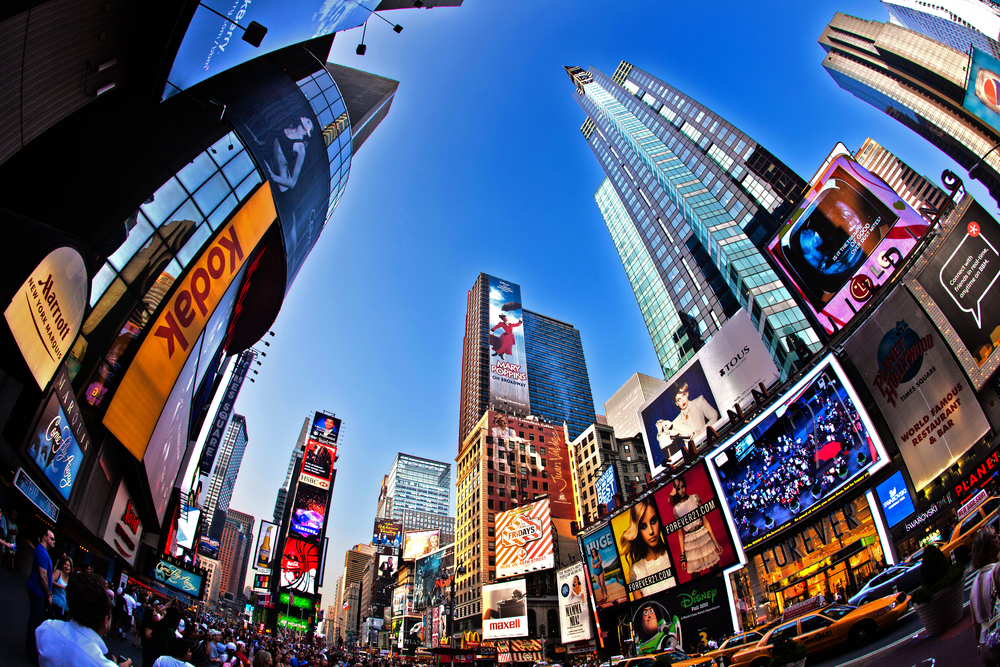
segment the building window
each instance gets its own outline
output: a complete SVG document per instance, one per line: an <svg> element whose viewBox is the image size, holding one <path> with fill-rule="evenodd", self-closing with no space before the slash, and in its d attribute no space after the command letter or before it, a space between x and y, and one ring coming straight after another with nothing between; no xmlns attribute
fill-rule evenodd
<svg viewBox="0 0 1000 667"><path fill-rule="evenodd" d="M500 501L499 504L499 510L501 511L505 511L506 509L506 505L505 501Z"/></svg>
<svg viewBox="0 0 1000 667"><path fill-rule="evenodd" d="M543 489L544 491L548 491L548 483L546 482L547 483L543 483Z"/></svg>

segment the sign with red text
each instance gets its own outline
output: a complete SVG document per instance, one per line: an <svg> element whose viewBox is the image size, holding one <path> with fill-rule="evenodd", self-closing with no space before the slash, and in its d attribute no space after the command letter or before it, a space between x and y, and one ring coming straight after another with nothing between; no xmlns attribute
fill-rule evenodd
<svg viewBox="0 0 1000 667"><path fill-rule="evenodd" d="M534 503L516 508L499 514L496 519L496 555L497 577L502 579L533 571L548 569L555 567L552 527L549 500L545 498Z"/></svg>
<svg viewBox="0 0 1000 667"><path fill-rule="evenodd" d="M483 640L522 637L528 637L526 579L483 586L483 609L482 616Z"/></svg>
<svg viewBox="0 0 1000 667"><path fill-rule="evenodd" d="M123 480L119 485L103 537L106 543L114 549L115 553L134 567L142 533L142 523L135 509L131 498Z"/></svg>
<svg viewBox="0 0 1000 667"><path fill-rule="evenodd" d="M961 481L954 486L954 490L959 502L964 502L980 490L986 488L993 479L1000 475L1000 450L995 450L980 462L970 471L965 472L962 476Z"/></svg>

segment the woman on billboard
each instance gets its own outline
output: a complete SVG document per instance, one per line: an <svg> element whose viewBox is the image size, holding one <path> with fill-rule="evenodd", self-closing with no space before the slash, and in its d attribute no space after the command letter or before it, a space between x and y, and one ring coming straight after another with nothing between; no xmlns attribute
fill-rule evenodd
<svg viewBox="0 0 1000 667"><path fill-rule="evenodd" d="M590 564L591 570L594 574L602 596L598 602L602 602L608 599L608 589L605 581L604 564L596 546L592 546Z"/></svg>
<svg viewBox="0 0 1000 667"><path fill-rule="evenodd" d="M499 357L502 361L505 355L512 355L515 342L514 329L522 325L522 322L518 322L508 323L506 314L500 313L501 322L498 322L490 331L495 331L499 328L503 328L503 332L499 337L491 335L490 342L493 349L493 355Z"/></svg>
<svg viewBox="0 0 1000 667"><path fill-rule="evenodd" d="M635 583L669 568L671 564L669 558L666 540L662 532L662 523L651 496L636 503L630 510L630 524L622 534L620 539L623 559L629 564L629 584ZM632 591L633 598L637 599L669 588L674 582L673 577L667 577L657 583Z"/></svg>
<svg viewBox="0 0 1000 667"><path fill-rule="evenodd" d="M695 578L703 571L711 569L719 564L723 548L716 539L709 523L701 517L687 524L677 532L680 548L680 568ZM686 483L682 476L673 479L673 489L670 495L670 499L675 515L678 519L700 507L702 503L698 494L687 495Z"/></svg>

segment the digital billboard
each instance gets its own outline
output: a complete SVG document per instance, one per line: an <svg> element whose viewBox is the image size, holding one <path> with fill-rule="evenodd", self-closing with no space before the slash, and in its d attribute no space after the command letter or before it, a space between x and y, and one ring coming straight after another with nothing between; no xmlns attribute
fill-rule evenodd
<svg viewBox="0 0 1000 667"><path fill-rule="evenodd" d="M931 483L957 460L989 430L989 424L965 377L940 334L905 288L899 287L890 295L845 344L845 348L855 366L867 384L897 444L915 488L919 490Z"/></svg>
<svg viewBox="0 0 1000 667"><path fill-rule="evenodd" d="M200 537L198 553L212 559L217 559L219 550L221 545L219 540L210 538L211 537L203 535Z"/></svg>
<svg viewBox="0 0 1000 667"><path fill-rule="evenodd" d="M404 535L402 560L414 560L439 548L440 534L439 528L432 530L408 531Z"/></svg>
<svg viewBox="0 0 1000 667"><path fill-rule="evenodd" d="M201 513L200 510L182 504L178 519L176 538L178 547L189 550L194 548L194 540L198 530Z"/></svg>
<svg viewBox="0 0 1000 667"><path fill-rule="evenodd" d="M437 605L447 603L450 598L450 589L454 567L454 545L449 545L417 560L414 571L413 598L412 610L419 612Z"/></svg>
<svg viewBox="0 0 1000 667"><path fill-rule="evenodd" d="M414 584L407 584L394 588L392 598L392 617L399 617L413 612L413 606Z"/></svg>
<svg viewBox="0 0 1000 667"><path fill-rule="evenodd" d="M310 594L315 593L316 577L320 558L319 545L294 538L287 538L281 560L280 587Z"/></svg>
<svg viewBox="0 0 1000 667"><path fill-rule="evenodd" d="M336 447L327 445L312 439L306 441L304 456L299 479L302 482L326 491L330 488L333 471L333 466L336 459Z"/></svg>
<svg viewBox="0 0 1000 667"><path fill-rule="evenodd" d="M329 496L329 492L312 486L300 484L297 489L291 513L289 532L294 536L310 539L318 537L323 528Z"/></svg>
<svg viewBox="0 0 1000 667"><path fill-rule="evenodd" d="M997 131L1000 131L1000 62L990 55L974 47L969 67L969 74L963 106Z"/></svg>
<svg viewBox="0 0 1000 667"><path fill-rule="evenodd" d="M731 538L720 502L704 463L700 463L690 468L654 493L669 551L676 568L675 575L679 584L723 570L739 560Z"/></svg>
<svg viewBox="0 0 1000 667"><path fill-rule="evenodd" d="M888 528L892 529L915 511L914 505L904 478L903 473L900 469L876 487L876 493L881 504Z"/></svg>
<svg viewBox="0 0 1000 667"><path fill-rule="evenodd" d="M578 562L556 572L557 596L559 607L561 638L563 644L591 639L591 626L589 617L588 592L585 584L586 576L583 563Z"/></svg>
<svg viewBox="0 0 1000 667"><path fill-rule="evenodd" d="M123 479L119 484L103 537L106 543L112 546L118 555L134 567L143 531L142 522L134 507L126 485Z"/></svg>
<svg viewBox="0 0 1000 667"><path fill-rule="evenodd" d="M193 567L163 553L150 574L155 580L166 586L195 598L201 598L206 580L206 571Z"/></svg>
<svg viewBox="0 0 1000 667"><path fill-rule="evenodd" d="M335 452L340 429L342 422L340 419L321 412L316 412L313 418L313 422L310 429L308 439L322 444L332 448Z"/></svg>
<svg viewBox="0 0 1000 667"><path fill-rule="evenodd" d="M668 547L664 525L654 498L650 495L638 501L627 510L612 518L611 527L614 534L630 599L635 600L675 586L677 582L674 564Z"/></svg>
<svg viewBox="0 0 1000 667"><path fill-rule="evenodd" d="M598 504L604 504L609 512L614 510L617 506L616 495L621 492L616 469L613 463L601 474L595 482L595 490Z"/></svg>
<svg viewBox="0 0 1000 667"><path fill-rule="evenodd" d="M544 499L500 513L496 517L496 557L497 577L501 579L519 575L527 572L552 568L555 564L552 522L549 504L549 499Z"/></svg>
<svg viewBox="0 0 1000 667"><path fill-rule="evenodd" d="M722 573L711 576L707 576L633 604L632 613L636 652L640 655L650 654L677 648L696 653L702 643L714 638L732 635L734 628Z"/></svg>
<svg viewBox="0 0 1000 667"><path fill-rule="evenodd" d="M490 399L489 408L510 415L523 416L530 415L529 392L520 286L489 275L489 289Z"/></svg>
<svg viewBox="0 0 1000 667"><path fill-rule="evenodd" d="M376 519L373 531L372 545L378 547L388 547L399 550L402 546L402 540L403 536L402 523L389 519Z"/></svg>
<svg viewBox="0 0 1000 667"><path fill-rule="evenodd" d="M398 557L393 554L380 554L376 556L376 579L379 586L383 586L394 581L397 573Z"/></svg>
<svg viewBox="0 0 1000 667"><path fill-rule="evenodd" d="M802 203L791 215L767 247L786 284L799 293L808 309L829 335L846 325L864 305L893 275L929 228L929 223L896 194L890 186L853 160L846 148L838 144L822 170L811 183Z"/></svg>
<svg viewBox="0 0 1000 667"><path fill-rule="evenodd" d="M260 573L266 574L270 574L272 570L274 557L276 554L278 532L277 527L274 523L261 519L252 564L253 569Z"/></svg>
<svg viewBox="0 0 1000 667"><path fill-rule="evenodd" d="M46 403L34 430L27 449L27 455L38 467L64 500L68 500L84 457L83 452L71 427L70 422L55 392L53 392Z"/></svg>
<svg viewBox="0 0 1000 667"><path fill-rule="evenodd" d="M252 589L257 592L267 593L270 589L270 584L271 574L263 574L258 572L254 574L254 583Z"/></svg>
<svg viewBox="0 0 1000 667"><path fill-rule="evenodd" d="M887 456L866 412L836 359L831 355L818 364L789 390L708 457L737 535L744 549L754 546L812 515L814 511L886 464Z"/></svg>
<svg viewBox="0 0 1000 667"><path fill-rule="evenodd" d="M667 463L677 464L683 459L682 449L688 442L701 443L705 439L708 427L720 426L728 420L727 411L737 404L746 407L752 402L752 390L757 390L761 382L767 387L780 378L780 374L746 312L740 309L677 373L670 377L662 389L638 409L639 419L643 426L643 436L653 477L665 470Z"/></svg>
<svg viewBox="0 0 1000 667"><path fill-rule="evenodd" d="M526 580L521 579L500 583L483 585L482 602L483 608L482 617L483 639L487 640L528 636Z"/></svg>
<svg viewBox="0 0 1000 667"><path fill-rule="evenodd" d="M581 539L586 558L591 587L596 607L603 608L628 601L625 576L610 525L609 524Z"/></svg>

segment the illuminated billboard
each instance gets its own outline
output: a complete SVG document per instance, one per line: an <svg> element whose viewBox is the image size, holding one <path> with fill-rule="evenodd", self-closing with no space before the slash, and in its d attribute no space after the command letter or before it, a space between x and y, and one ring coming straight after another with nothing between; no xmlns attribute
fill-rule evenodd
<svg viewBox="0 0 1000 667"><path fill-rule="evenodd" d="M339 435L339 431L342 423L340 419L320 412L316 412L313 419L309 434L309 440L315 441L335 449Z"/></svg>
<svg viewBox="0 0 1000 667"><path fill-rule="evenodd" d="M124 480L119 483L115 498L103 537L106 543L113 547L118 555L134 567L143 531L143 526L139 516L134 507Z"/></svg>
<svg viewBox="0 0 1000 667"><path fill-rule="evenodd" d="M489 275L489 290L490 398L489 409L512 415L523 416L530 415L529 392L520 286Z"/></svg>
<svg viewBox="0 0 1000 667"><path fill-rule="evenodd" d="M482 623L484 640L523 637L528 637L526 580L521 579L507 582L484 585L482 589Z"/></svg>
<svg viewBox="0 0 1000 667"><path fill-rule="evenodd" d="M887 456L866 412L836 359L831 355L820 363L775 402L708 457L717 483L723 495L734 530L744 549L752 547L811 516L814 512L886 464Z"/></svg>
<svg viewBox="0 0 1000 667"><path fill-rule="evenodd" d="M84 458L80 445L57 395L54 391L47 401L28 445L27 455L38 467L64 500L68 500L77 479L77 475ZM82 421L78 413L74 413L78 421Z"/></svg>
<svg viewBox="0 0 1000 667"><path fill-rule="evenodd" d="M723 574L715 574L661 593L632 606L632 619L636 654L646 655L677 648L696 654L705 637L728 636L733 632L733 622Z"/></svg>
<svg viewBox="0 0 1000 667"><path fill-rule="evenodd" d="M598 504L604 504L609 512L613 510L617 507L616 495L621 492L616 469L612 463L601 475L595 482L595 490Z"/></svg>
<svg viewBox="0 0 1000 667"><path fill-rule="evenodd" d="M201 511L182 504L178 519L176 538L178 547L189 550L194 548L194 540L198 530Z"/></svg>
<svg viewBox="0 0 1000 667"><path fill-rule="evenodd" d="M963 106L997 131L1000 131L1000 62L990 55L978 49L973 47L969 70L969 76Z"/></svg>
<svg viewBox="0 0 1000 667"><path fill-rule="evenodd" d="M376 557L376 573L375 573L377 585L381 588L391 584L396 578L398 563L398 556L393 554L378 554Z"/></svg>
<svg viewBox="0 0 1000 667"><path fill-rule="evenodd" d="M928 229L930 224L896 194L891 187L853 160L843 144L838 144L822 170L812 182L801 205L791 215L767 247L784 279L785 284L799 293L807 308L829 335L846 325L864 305L893 275Z"/></svg>
<svg viewBox="0 0 1000 667"><path fill-rule="evenodd" d="M270 187L265 183L246 201L196 259L188 265L186 273L176 282L170 297L161 304L160 315L149 327L149 332L128 368L103 418L103 423L137 459L142 460L155 428L190 355L210 318L244 265L248 256L275 219L276 213ZM189 389L187 402L193 393Z"/></svg>
<svg viewBox="0 0 1000 667"><path fill-rule="evenodd" d="M719 426L728 420L727 411L737 404L746 407L752 402L752 390L758 389L761 382L766 387L780 378L780 374L746 312L741 309L675 374L671 376L660 391L638 409L639 419L643 426L643 436L653 477L665 470L668 463L679 464L683 458L682 448L689 442L702 443L709 427Z"/></svg>
<svg viewBox="0 0 1000 667"><path fill-rule="evenodd" d="M914 512L915 508L902 472L901 470L896 472L876 487L876 493L881 504L888 528L892 529Z"/></svg>
<svg viewBox="0 0 1000 667"><path fill-rule="evenodd" d="M207 572L203 570L184 563L166 554L162 554L150 573L155 580L166 586L195 598L201 598L207 578Z"/></svg>
<svg viewBox="0 0 1000 667"><path fill-rule="evenodd" d="M333 471L333 466L336 459L336 447L327 445L309 438L306 442L300 477L300 481L323 490L329 490Z"/></svg>
<svg viewBox="0 0 1000 667"><path fill-rule="evenodd" d="M916 491L932 482L957 460L989 430L989 424L965 377L938 331L902 286L892 293L844 345L855 366L867 384L898 446Z"/></svg>
<svg viewBox="0 0 1000 667"><path fill-rule="evenodd" d="M315 593L317 572L320 560L319 545L310 543L294 538L287 538L281 560L280 581L280 587L310 594Z"/></svg>
<svg viewBox="0 0 1000 667"><path fill-rule="evenodd" d="M402 560L414 560L429 553L438 549L440 540L440 529L432 530L409 531L404 534Z"/></svg>
<svg viewBox="0 0 1000 667"><path fill-rule="evenodd" d="M646 496L612 519L611 526L615 539L630 599L635 600L675 586L677 582L662 518L653 496Z"/></svg>
<svg viewBox="0 0 1000 667"><path fill-rule="evenodd" d="M319 536L323 528L327 507L329 492L312 486L300 484L297 489L291 512L289 531L291 535L307 539L313 539Z"/></svg>
<svg viewBox="0 0 1000 667"><path fill-rule="evenodd" d="M552 521L550 512L549 499L544 499L500 513L496 517L496 575L501 579L520 575L527 572L553 568L555 564Z"/></svg>
<svg viewBox="0 0 1000 667"><path fill-rule="evenodd" d="M586 578L583 563L578 562L556 572L557 596L559 607L561 638L563 644L591 639L591 628L590 624L587 586L583 584Z"/></svg>
<svg viewBox="0 0 1000 667"><path fill-rule="evenodd" d="M625 576L610 525L605 526L585 537L582 540L595 607L604 608L628 601Z"/></svg>
<svg viewBox="0 0 1000 667"><path fill-rule="evenodd" d="M450 597L450 592L454 567L454 548L452 544L416 560L412 602L412 610L418 612L443 604L447 604Z"/></svg>
<svg viewBox="0 0 1000 667"><path fill-rule="evenodd" d="M402 545L403 532L402 523L389 519L376 519L373 531L372 545L378 547L389 547L395 549L400 549Z"/></svg>
<svg viewBox="0 0 1000 667"><path fill-rule="evenodd" d="M277 526L273 523L261 519L252 564L253 569L262 574L270 574L272 571L274 557L276 554L278 531Z"/></svg>

